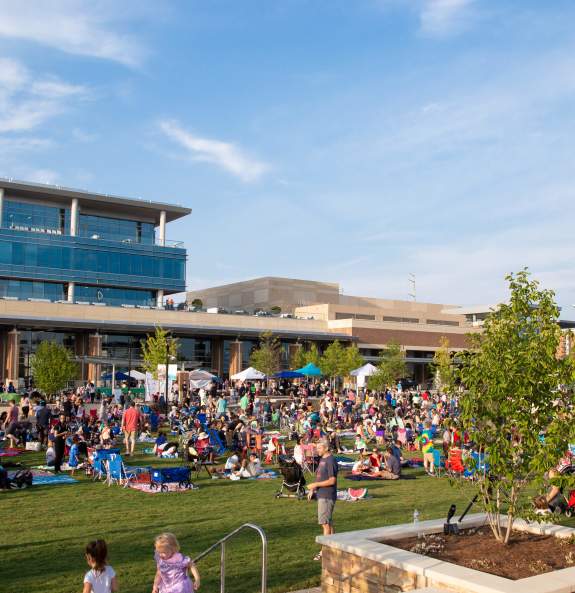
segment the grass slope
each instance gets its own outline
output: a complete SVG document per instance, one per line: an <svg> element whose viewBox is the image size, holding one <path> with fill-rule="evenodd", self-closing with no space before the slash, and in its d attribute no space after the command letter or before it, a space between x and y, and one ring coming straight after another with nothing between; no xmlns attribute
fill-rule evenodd
<svg viewBox="0 0 575 593"><path fill-rule="evenodd" d="M269 544L268 584L270 593L281 593L319 584L321 565L312 559L318 549L313 539L321 531L316 523L316 505L312 502L273 498L281 480L232 482L227 480L210 480L205 473L196 482L201 488L196 491L152 495L92 481L80 475L77 485L38 486L24 491L0 493L2 509L2 538L0 546L0 593L69 593L81 591L83 575L86 569L83 548L90 539L102 537L108 542L111 564L117 572L121 593L140 593L151 590L155 567L153 559L153 538L162 531L171 531L178 536L184 553L193 556L242 523L251 522L262 526L267 533ZM465 502L458 488L452 488L447 480L426 477L421 470L408 470L403 473L409 478L394 482L355 482L339 479L339 488L365 486L369 488L371 499L354 503L338 502L335 512L336 531L348 531L411 521L414 508L418 508L422 520L445 516L450 504L455 502L462 511ZM228 590L234 593L254 593L259 591L260 547L256 532L240 535L227 546L227 574ZM215 553L199 563L203 592L219 592L219 554ZM140 455L129 462L133 465L175 464ZM41 454L26 453L21 459L30 465L41 462Z"/></svg>

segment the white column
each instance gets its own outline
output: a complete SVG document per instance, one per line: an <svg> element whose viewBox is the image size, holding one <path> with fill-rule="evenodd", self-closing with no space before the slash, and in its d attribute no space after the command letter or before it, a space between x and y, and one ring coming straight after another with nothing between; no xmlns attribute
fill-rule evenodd
<svg viewBox="0 0 575 593"><path fill-rule="evenodd" d="M166 211L161 211L160 213L159 236L159 241L160 245L165 246L166 237L165 233L166 221Z"/></svg>
<svg viewBox="0 0 575 593"><path fill-rule="evenodd" d="M156 303L157 308L163 308L163 303L164 291L162 290L158 290L156 294L157 305Z"/></svg>
<svg viewBox="0 0 575 593"><path fill-rule="evenodd" d="M0 188L0 227L2 227L3 213L4 193L4 188Z"/></svg>
<svg viewBox="0 0 575 593"><path fill-rule="evenodd" d="M70 230L70 236L77 236L78 224L79 206L77 198L73 198L71 206Z"/></svg>
<svg viewBox="0 0 575 593"><path fill-rule="evenodd" d="M70 282L68 283L67 296L67 300L70 302L74 302L75 287L75 283L74 282Z"/></svg>

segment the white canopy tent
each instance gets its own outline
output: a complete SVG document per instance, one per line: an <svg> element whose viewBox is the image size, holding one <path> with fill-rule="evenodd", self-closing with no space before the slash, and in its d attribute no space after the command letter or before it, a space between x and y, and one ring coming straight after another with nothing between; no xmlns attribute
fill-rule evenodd
<svg viewBox="0 0 575 593"><path fill-rule="evenodd" d="M189 380L190 388L194 389L198 389L207 387L216 376L206 371L201 370L197 369L190 372L189 375Z"/></svg>
<svg viewBox="0 0 575 593"><path fill-rule="evenodd" d="M242 371L231 376L231 380L238 380L242 381L251 380L263 380L267 376L263 373L252 367L250 367Z"/></svg>
<svg viewBox="0 0 575 593"><path fill-rule="evenodd" d="M142 381L146 379L146 374L136 370L132 370L128 373L127 373L130 377L139 381Z"/></svg>
<svg viewBox="0 0 575 593"><path fill-rule="evenodd" d="M366 382L366 378L373 375L377 372L378 368L369 362L361 367L352 371L351 371L350 375L357 378L357 387L364 387Z"/></svg>

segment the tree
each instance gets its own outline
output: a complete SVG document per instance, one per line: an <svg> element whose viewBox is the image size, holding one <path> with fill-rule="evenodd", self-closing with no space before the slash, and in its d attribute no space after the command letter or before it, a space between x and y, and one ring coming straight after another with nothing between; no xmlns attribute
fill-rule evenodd
<svg viewBox="0 0 575 593"><path fill-rule="evenodd" d="M259 347L252 352L250 358L250 365L263 373L268 377L270 377L280 370L281 351L280 350L281 345L277 337L274 337L271 332L263 332L260 337Z"/></svg>
<svg viewBox="0 0 575 593"><path fill-rule="evenodd" d="M66 387L68 381L76 379L78 372L78 367L69 350L56 342L42 341L38 347L32 361L32 372L36 386L47 395L54 395Z"/></svg>
<svg viewBox="0 0 575 593"><path fill-rule="evenodd" d="M460 400L460 427L467 432L480 455L485 455L486 463L472 462L479 496L495 538L500 542L508 544L515 518L530 516L532 505L524 490L543 485L544 473L556 465L565 452L572 436L575 416L571 405L572 395L564 387L572 384L574 377L574 362L572 358L557 356L561 333L558 322L559 310L555 302L553 291L540 289L537 281L531 281L525 268L520 273L507 275L511 299L488 316L484 324L482 333L469 335L470 348L461 358L461 366L458 373L464 387ZM502 526L503 513L508 517L507 527Z"/></svg>
<svg viewBox="0 0 575 593"><path fill-rule="evenodd" d="M444 335L440 339L440 348L435 352L432 367L435 372L435 379L436 387L441 391L445 393L449 393L454 389L455 381L455 370L453 365L452 356L449 350L449 340Z"/></svg>
<svg viewBox="0 0 575 593"><path fill-rule="evenodd" d="M192 300L191 304L193 308L202 308L203 306L203 302L201 299L197 298L196 298Z"/></svg>
<svg viewBox="0 0 575 593"><path fill-rule="evenodd" d="M276 315L282 314L281 313L282 310L281 307L276 305L277 306L273 306L270 308L270 312Z"/></svg>
<svg viewBox="0 0 575 593"><path fill-rule="evenodd" d="M356 344L352 344L345 349L345 355L342 364L341 373L342 371L342 376L349 376L350 372L364 365L365 361L359 350L358 346Z"/></svg>
<svg viewBox="0 0 575 593"><path fill-rule="evenodd" d="M312 343L309 349L307 350L306 355L305 364L311 363L320 368L320 364L321 356L319 350L316 344ZM301 365L304 366L306 365Z"/></svg>
<svg viewBox="0 0 575 593"><path fill-rule="evenodd" d="M156 380L158 377L158 365L166 365L167 358L171 360L176 360L179 348L179 343L177 339L169 336L168 332L161 327L157 325L154 335L147 335L146 339L141 341L143 363L143 367L146 371L151 373Z"/></svg>
<svg viewBox="0 0 575 593"><path fill-rule="evenodd" d="M307 352L303 346L303 345L299 344L294 350L290 360L290 368L294 369L301 368L307 364L307 360L306 358Z"/></svg>
<svg viewBox="0 0 575 593"><path fill-rule="evenodd" d="M340 371L343 365L344 349L339 341L335 339L325 350L321 357L319 366L325 376L329 377L332 381L340 375Z"/></svg>
<svg viewBox="0 0 575 593"><path fill-rule="evenodd" d="M382 391L394 383L400 378L405 375L406 369L405 358L405 354L398 343L394 341L390 341L382 352L377 372L368 378L368 387L373 390Z"/></svg>

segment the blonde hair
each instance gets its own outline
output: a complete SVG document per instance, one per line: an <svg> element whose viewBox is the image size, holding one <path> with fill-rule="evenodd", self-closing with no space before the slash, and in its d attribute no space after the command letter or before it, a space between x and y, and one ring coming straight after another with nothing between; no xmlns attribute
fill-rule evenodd
<svg viewBox="0 0 575 593"><path fill-rule="evenodd" d="M172 554L179 552L180 548L179 542L174 534L170 533L162 533L155 538L155 547L159 549L172 552Z"/></svg>

